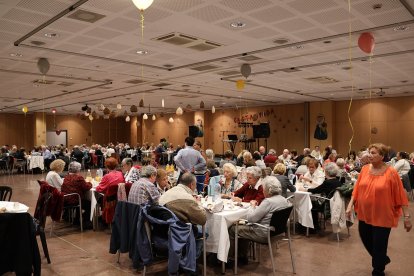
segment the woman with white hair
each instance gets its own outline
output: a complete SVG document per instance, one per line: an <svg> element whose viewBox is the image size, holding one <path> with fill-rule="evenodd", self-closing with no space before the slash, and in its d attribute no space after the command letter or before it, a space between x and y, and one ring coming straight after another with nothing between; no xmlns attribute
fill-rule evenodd
<svg viewBox="0 0 414 276"><path fill-rule="evenodd" d="M205 153L206 157L206 161L210 160L214 160L214 157L215 155L212 149L206 149Z"/></svg>
<svg viewBox="0 0 414 276"><path fill-rule="evenodd" d="M263 189L261 181L262 171L259 167L254 166L246 168L247 182L239 189L234 193L233 200L237 202L248 202L253 203L259 205L264 198Z"/></svg>
<svg viewBox="0 0 414 276"><path fill-rule="evenodd" d="M265 198L259 207L256 201L252 201L247 217L248 222L257 223L264 225L269 226L272 215L275 211L287 208L291 205L282 195L282 188L280 183L275 176L268 176L261 181L263 189L263 193ZM267 229L253 225L239 225L238 228L239 241L238 246L238 253L240 264L247 264L248 243L248 239L260 243L267 243ZM233 225L229 230L229 236L231 240L231 252L233 252L234 248L235 226Z"/></svg>
<svg viewBox="0 0 414 276"><path fill-rule="evenodd" d="M304 189L302 188L301 190L307 191L313 194L320 194L324 197L332 197L332 192L337 188L341 186L342 184L337 177L338 167L335 163L331 162L325 166L325 178L324 182L320 185L314 188ZM322 211L321 206L318 201L312 201L312 215L315 228L315 232L320 230L319 221L319 215L318 213Z"/></svg>
<svg viewBox="0 0 414 276"><path fill-rule="evenodd" d="M46 176L46 182L50 185L56 188L60 191L63 183L63 180L60 175L63 171L66 163L62 160L58 159L53 161L50 165L50 169L51 169Z"/></svg>
<svg viewBox="0 0 414 276"><path fill-rule="evenodd" d="M231 198L232 193L233 193L243 186L242 185L236 178L237 174L237 170L235 166L233 164L229 163L225 163L223 166L223 176L220 178L219 183L221 187L221 197L224 198Z"/></svg>

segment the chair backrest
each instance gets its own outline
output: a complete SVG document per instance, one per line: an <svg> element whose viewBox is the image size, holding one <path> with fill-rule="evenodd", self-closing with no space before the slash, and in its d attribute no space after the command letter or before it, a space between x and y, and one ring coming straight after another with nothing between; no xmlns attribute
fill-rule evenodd
<svg viewBox="0 0 414 276"><path fill-rule="evenodd" d="M48 191L45 191L40 197L38 200L38 203L36 207L37 209L35 213L37 213L39 222L39 225L44 229L46 221L48 208L49 201L52 197L52 193Z"/></svg>
<svg viewBox="0 0 414 276"><path fill-rule="evenodd" d="M0 186L0 201L10 201L12 194L12 188L8 186ZM7 198L8 195L8 200Z"/></svg>
<svg viewBox="0 0 414 276"><path fill-rule="evenodd" d="M274 229L274 231L271 231L271 236L273 236L281 234L286 232L286 226L292 210L293 208L293 204L292 206L273 212L271 219L270 224Z"/></svg>

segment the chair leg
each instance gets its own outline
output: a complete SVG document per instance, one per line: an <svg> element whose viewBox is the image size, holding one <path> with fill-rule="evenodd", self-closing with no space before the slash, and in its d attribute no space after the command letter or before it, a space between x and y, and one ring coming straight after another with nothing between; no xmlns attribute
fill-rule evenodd
<svg viewBox="0 0 414 276"><path fill-rule="evenodd" d="M234 258L234 275L237 275L237 269L238 253L238 226L236 223L235 232L235 241Z"/></svg>
<svg viewBox="0 0 414 276"><path fill-rule="evenodd" d="M82 209L80 204L79 209L79 216L80 224L81 232L83 232L83 222Z"/></svg>
<svg viewBox="0 0 414 276"><path fill-rule="evenodd" d="M117 262L119 265L120 261L120 252L118 249L118 255Z"/></svg>
<svg viewBox="0 0 414 276"><path fill-rule="evenodd" d="M44 230L41 230L40 233L40 237L42 245L43 250L45 255L47 259L48 264L52 263L51 262L50 259L47 245L46 238Z"/></svg>
<svg viewBox="0 0 414 276"><path fill-rule="evenodd" d="M268 243L270 255L272 264L272 268L273 274L274 276L276 275L275 270L275 266L273 254L272 250L272 246L270 236L270 232L268 235Z"/></svg>
<svg viewBox="0 0 414 276"><path fill-rule="evenodd" d="M206 268L206 262L207 264L206 257L206 244L205 229L205 225L202 226L203 244L203 275L205 276L207 275Z"/></svg>
<svg viewBox="0 0 414 276"><path fill-rule="evenodd" d="M294 262L294 258L292 253L291 244L291 240L290 233L288 233L288 240L289 250L290 252L292 265L293 273L296 274L295 264Z"/></svg>

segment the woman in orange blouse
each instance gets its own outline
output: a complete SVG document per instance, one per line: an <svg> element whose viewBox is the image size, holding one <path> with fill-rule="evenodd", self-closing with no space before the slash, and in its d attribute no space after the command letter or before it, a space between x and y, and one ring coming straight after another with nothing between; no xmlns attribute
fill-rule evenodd
<svg viewBox="0 0 414 276"><path fill-rule="evenodd" d="M365 165L362 169L354 188L351 200L346 211L347 215L351 216L352 207L355 203L355 210L357 214L359 222L358 230L362 241L366 249L372 258L373 275L384 275L385 266L391 261L387 255L388 239L392 227L397 227L399 218L402 210L404 217L404 226L407 232L411 230L412 226L408 209L408 200L399 176L394 168L384 163L384 156L387 156L387 147L380 143L369 145L369 158L370 164Z"/></svg>

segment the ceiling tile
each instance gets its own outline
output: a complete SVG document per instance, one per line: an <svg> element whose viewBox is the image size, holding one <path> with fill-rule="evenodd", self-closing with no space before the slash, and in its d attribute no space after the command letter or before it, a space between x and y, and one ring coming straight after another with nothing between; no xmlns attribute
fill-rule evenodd
<svg viewBox="0 0 414 276"><path fill-rule="evenodd" d="M278 6L272 8L268 8L263 10L251 13L248 15L259 21L267 23L277 22L282 20L285 19L290 18L294 16L295 15L286 9Z"/></svg>
<svg viewBox="0 0 414 276"><path fill-rule="evenodd" d="M237 11L242 12L250 12L250 11L258 9L263 8L271 4L272 4L272 2L268 0L253 0L255 1L249 0L224 0L220 2L220 3L225 6Z"/></svg>
<svg viewBox="0 0 414 276"><path fill-rule="evenodd" d="M213 5L210 5L190 12L189 11L188 15L198 19L201 20L209 22L214 22L219 20L226 19L226 18L234 15L234 14L226 10L225 10Z"/></svg>

